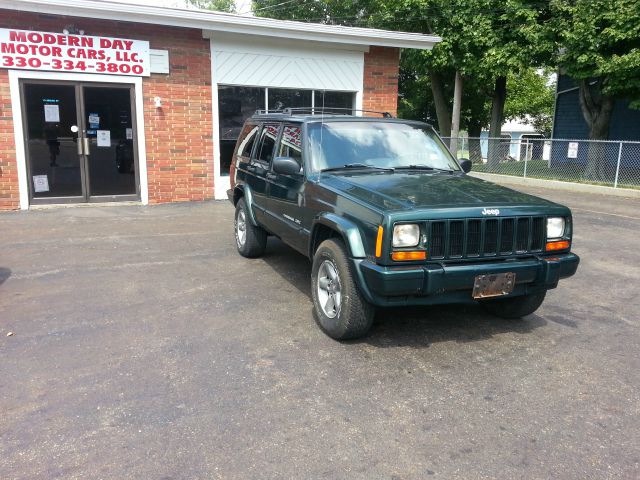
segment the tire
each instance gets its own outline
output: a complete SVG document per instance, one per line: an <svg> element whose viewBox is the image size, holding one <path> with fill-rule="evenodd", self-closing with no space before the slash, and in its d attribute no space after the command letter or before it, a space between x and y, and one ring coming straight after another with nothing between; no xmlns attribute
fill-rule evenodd
<svg viewBox="0 0 640 480"><path fill-rule="evenodd" d="M336 239L328 239L321 243L314 256L311 278L315 320L321 330L333 339L340 340L354 339L364 336L371 328L375 311L374 307L365 300L359 291L354 279L353 267L349 259L343 241Z"/></svg>
<svg viewBox="0 0 640 480"><path fill-rule="evenodd" d="M485 300L480 302L483 307L490 313L496 316L507 319L517 319L533 313L540 307L544 300L546 295L546 290L545 292L503 299Z"/></svg>
<svg viewBox="0 0 640 480"><path fill-rule="evenodd" d="M266 247L267 235L265 231L261 228L253 225L250 220L248 208L243 198L237 202L234 223L234 230L237 248L240 255L249 258L253 258L261 256L264 252Z"/></svg>

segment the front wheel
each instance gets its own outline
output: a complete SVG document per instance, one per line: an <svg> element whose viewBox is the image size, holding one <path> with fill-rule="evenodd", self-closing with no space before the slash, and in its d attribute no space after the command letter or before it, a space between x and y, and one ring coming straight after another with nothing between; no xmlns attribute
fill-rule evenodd
<svg viewBox="0 0 640 480"><path fill-rule="evenodd" d="M321 243L314 256L312 271L312 294L316 321L322 331L332 338L339 340L354 339L365 335L371 327L373 321L374 309L363 297L357 288L351 263L348 258L345 246L341 240L330 239Z"/></svg>
<svg viewBox="0 0 640 480"><path fill-rule="evenodd" d="M539 293L502 299L484 300L480 303L488 312L499 317L509 319L515 319L523 317L533 313L540 307L544 300L546 295L546 291Z"/></svg>

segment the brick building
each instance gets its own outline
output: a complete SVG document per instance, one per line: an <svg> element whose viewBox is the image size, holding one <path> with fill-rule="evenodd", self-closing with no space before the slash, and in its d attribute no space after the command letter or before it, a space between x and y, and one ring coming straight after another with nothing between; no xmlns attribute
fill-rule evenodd
<svg viewBox="0 0 640 480"><path fill-rule="evenodd" d="M0 0L0 210L25 209L37 204L130 201L142 204L225 198L232 150L244 119L258 109L276 110L285 107L324 107L396 111L400 48L430 49L440 38L410 33L298 23L196 10L171 9L91 0Z"/></svg>

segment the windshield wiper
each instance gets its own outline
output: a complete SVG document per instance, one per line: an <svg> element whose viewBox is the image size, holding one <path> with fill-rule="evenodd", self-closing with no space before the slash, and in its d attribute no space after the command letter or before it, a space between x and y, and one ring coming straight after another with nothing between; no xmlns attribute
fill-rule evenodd
<svg viewBox="0 0 640 480"><path fill-rule="evenodd" d="M376 169L374 170L393 172L394 170L393 168L389 168L381 167L370 165L359 163L349 163L351 164L346 164L338 167L334 167L326 168L319 171L323 172L338 171L342 170L353 169Z"/></svg>
<svg viewBox="0 0 640 480"><path fill-rule="evenodd" d="M401 166L395 167L396 170L426 170L433 171L435 170L440 171L452 173L454 170L435 167L423 164L413 164L415 165Z"/></svg>

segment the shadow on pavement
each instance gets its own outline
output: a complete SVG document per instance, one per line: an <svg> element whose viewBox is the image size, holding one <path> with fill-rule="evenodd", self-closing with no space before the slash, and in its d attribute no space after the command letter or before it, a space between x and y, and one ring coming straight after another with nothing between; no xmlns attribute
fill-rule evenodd
<svg viewBox="0 0 640 480"><path fill-rule="evenodd" d="M2 285L11 275L11 270L7 268L1 267L0 268L0 285Z"/></svg>
<svg viewBox="0 0 640 480"><path fill-rule="evenodd" d="M482 341L504 333L513 333L526 334L548 323L545 319L534 314L519 320L507 320L487 314L479 305L457 305L453 305L380 309L377 313L374 325L369 335L360 341L379 348L402 347L424 348L434 343L453 341L459 343Z"/></svg>
<svg viewBox="0 0 640 480"><path fill-rule="evenodd" d="M311 276L311 263L308 258L289 247L278 239L273 237L269 237L266 251L262 259L267 264L279 275L307 297L311 302Z"/></svg>
<svg viewBox="0 0 640 480"><path fill-rule="evenodd" d="M366 338L347 343L368 343L379 348L400 347L408 346L418 348L428 347L431 343L454 341L462 343L486 340L496 335L511 332L525 334L547 324L546 320L534 314L520 320L506 320L488 314L478 305L468 304L464 305L430 306L426 307L403 307L379 309L376 315L373 328ZM311 263L307 258L289 247L276 238L270 237L266 251L262 259L279 275L304 295L311 301L310 283Z"/></svg>

